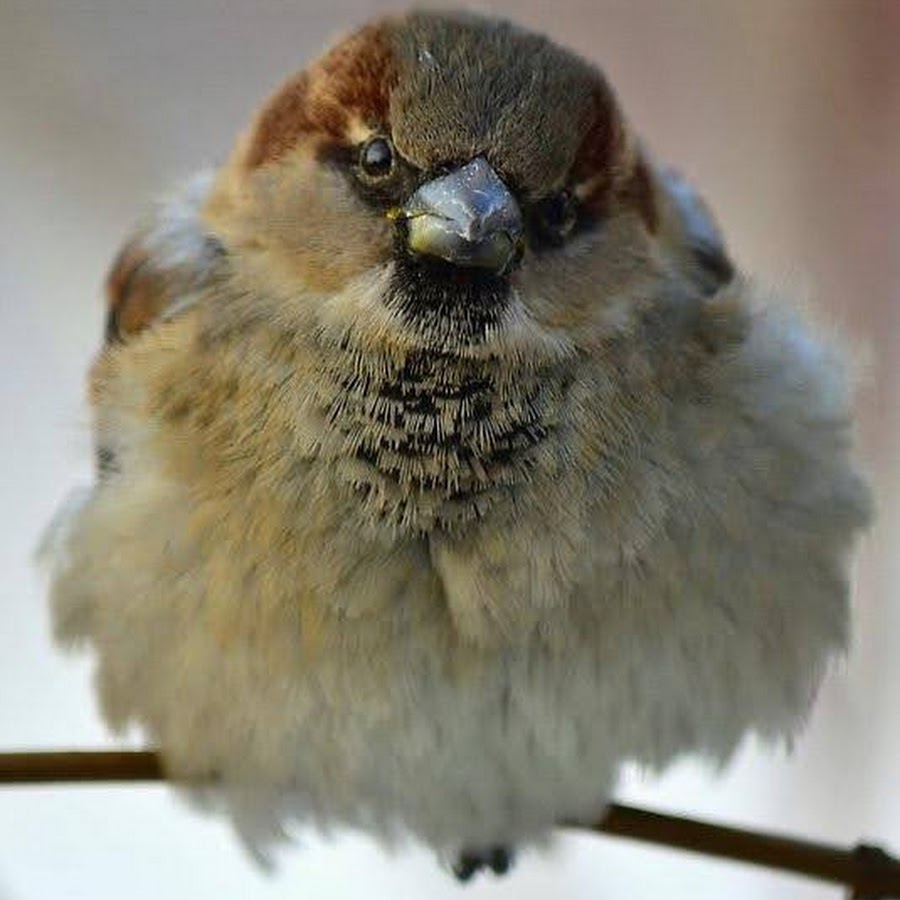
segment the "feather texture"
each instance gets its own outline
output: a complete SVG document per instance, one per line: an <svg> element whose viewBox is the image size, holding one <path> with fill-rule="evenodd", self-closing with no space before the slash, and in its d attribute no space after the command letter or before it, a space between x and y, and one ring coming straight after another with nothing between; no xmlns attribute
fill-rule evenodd
<svg viewBox="0 0 900 900"><path fill-rule="evenodd" d="M222 799L252 844L262 844L287 821L362 827L389 841L410 833L440 851L543 839L555 822L600 815L624 759L659 768L687 752L723 763L747 731L778 740L797 731L828 660L848 643L847 566L855 536L869 518L869 494L852 461L850 403L840 354L776 296L732 271L711 218L683 187L642 162L644 199L629 187L603 203L604 219L555 253L526 253L497 316L474 339L450 329L435 332L386 301L402 272L388 219L367 208L339 171L316 155L315 115L289 127L282 104L276 154L271 111L222 170L161 208L112 282L122 339L108 345L92 370L97 440L117 461L72 513L54 544L53 608L59 640L94 645L103 713L114 728L138 721L159 746L173 778L219 775ZM465 16L466 41L448 45L456 19L430 18L388 26L421 48L438 33L422 65L456 65L453 75L470 87L467 53L514 52L525 37ZM637 144L617 137L619 150L596 158L595 186L637 171ZM137 271L166 286L163 302L136 302ZM402 80L390 106L420 103L418 82ZM517 152L539 154L541 145L516 132ZM701 268L693 251L701 244L721 265ZM386 60L381 26L378 71L397 72ZM571 77L591 81L590 68L578 60ZM541 42L553 64L570 58Z"/></svg>

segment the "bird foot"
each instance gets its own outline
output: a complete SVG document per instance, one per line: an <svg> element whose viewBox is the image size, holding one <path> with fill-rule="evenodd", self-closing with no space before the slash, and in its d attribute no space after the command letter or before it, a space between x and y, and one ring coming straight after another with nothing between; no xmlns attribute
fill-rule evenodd
<svg viewBox="0 0 900 900"><path fill-rule="evenodd" d="M457 880L464 883L468 881L477 873L489 868L495 875L503 875L508 872L514 860L514 853L512 849L501 845L495 845L481 850L464 849L456 859L452 866L452 870Z"/></svg>

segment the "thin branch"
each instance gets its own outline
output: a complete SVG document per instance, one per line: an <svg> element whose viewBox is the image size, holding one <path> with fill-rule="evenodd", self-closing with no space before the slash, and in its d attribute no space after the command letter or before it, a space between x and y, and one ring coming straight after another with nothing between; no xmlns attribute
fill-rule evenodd
<svg viewBox="0 0 900 900"><path fill-rule="evenodd" d="M862 845L849 849L712 824L613 804L602 821L586 828L599 833L619 836L746 863L760 865L843 885L851 889L854 900L887 900L900 897L900 862L876 846ZM151 751L0 753L0 785L122 781L158 781L166 779L159 757ZM585 829L583 825L574 823L566 827Z"/></svg>
<svg viewBox="0 0 900 900"><path fill-rule="evenodd" d="M159 781L165 778L161 763L157 754L151 751L68 751L64 752L42 752L0 753L0 785L72 782L136 781Z"/></svg>
<svg viewBox="0 0 900 900"><path fill-rule="evenodd" d="M589 829L600 833L614 835L794 873L846 886L851 889L854 900L887 900L900 897L900 862L876 846L861 844L851 849L719 825L613 804L604 819Z"/></svg>

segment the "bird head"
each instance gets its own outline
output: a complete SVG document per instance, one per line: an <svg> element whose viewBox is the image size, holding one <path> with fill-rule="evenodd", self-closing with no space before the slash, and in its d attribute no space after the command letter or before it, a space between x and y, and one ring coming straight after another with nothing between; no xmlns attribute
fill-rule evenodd
<svg viewBox="0 0 900 900"><path fill-rule="evenodd" d="M206 221L255 285L263 285L289 310L311 312L333 327L459 350L518 340L584 342L618 315L621 303L659 292L659 282L686 268L672 263L685 241L684 210L646 159L604 77L596 68L546 39L508 23L467 14L415 13L377 21L352 34L287 82L264 105L219 176L206 210Z"/></svg>

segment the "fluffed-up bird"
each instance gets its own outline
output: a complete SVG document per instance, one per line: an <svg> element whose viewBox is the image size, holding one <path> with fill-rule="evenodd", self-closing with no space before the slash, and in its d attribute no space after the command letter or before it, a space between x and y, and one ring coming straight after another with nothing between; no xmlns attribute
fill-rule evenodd
<svg viewBox="0 0 900 900"><path fill-rule="evenodd" d="M377 20L337 44L268 99L221 168L199 175L158 209L123 248L110 273L107 339L89 375L98 464L96 483L61 515L51 534L52 601L59 640L93 647L102 712L111 726L142 725L175 781L216 781L217 794L247 840L260 848L287 823L359 827L388 842L411 836L457 863L463 878L481 866L505 870L512 846L541 843L557 822L599 818L624 760L657 769L685 753L724 762L747 732L774 740L795 734L830 658L847 647L848 562L871 502L853 459L850 397L840 353L780 297L735 269L707 206L682 178L656 165L634 134L597 68L538 34L476 15L420 12Z"/></svg>

